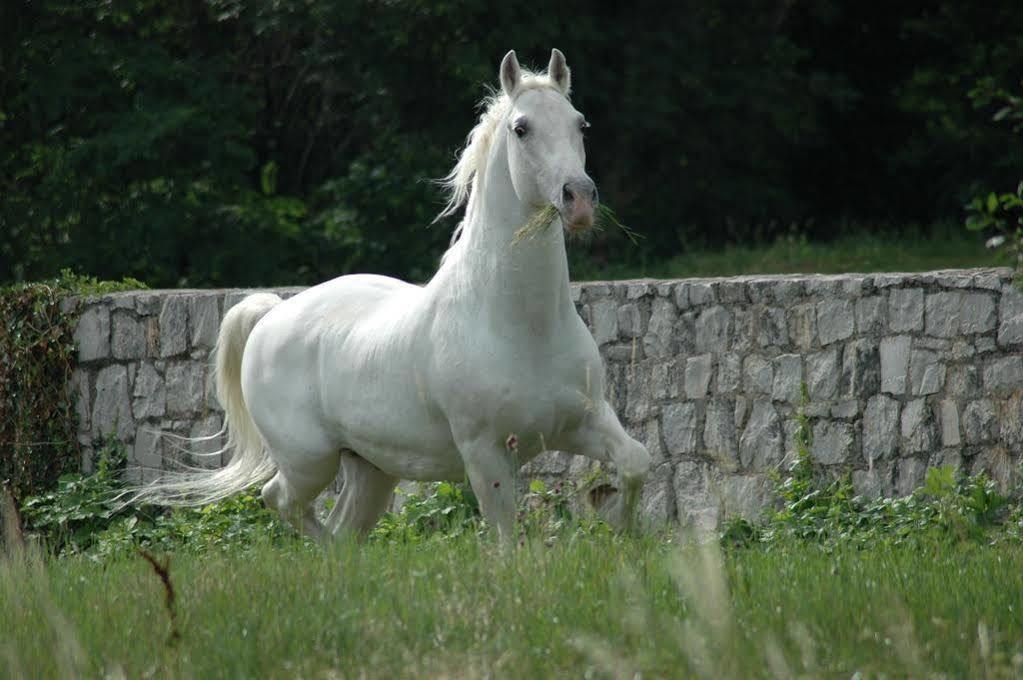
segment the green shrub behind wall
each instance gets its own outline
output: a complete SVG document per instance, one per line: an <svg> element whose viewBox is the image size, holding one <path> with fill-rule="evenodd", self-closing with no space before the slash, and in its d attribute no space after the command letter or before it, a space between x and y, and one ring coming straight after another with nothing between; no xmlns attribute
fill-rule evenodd
<svg viewBox="0 0 1023 680"><path fill-rule="evenodd" d="M19 499L53 486L61 475L78 469L80 462L76 415L70 381L74 367L75 350L73 336L77 314L61 312L60 301L68 296L98 294L146 286L130 278L121 283L101 282L64 271L60 278L40 283L19 284L0 289L0 482L5 482Z"/></svg>

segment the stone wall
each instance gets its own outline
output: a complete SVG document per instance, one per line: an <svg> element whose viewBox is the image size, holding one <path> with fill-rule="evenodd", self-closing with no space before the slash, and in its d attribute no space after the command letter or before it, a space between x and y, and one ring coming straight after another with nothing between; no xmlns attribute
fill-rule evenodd
<svg viewBox="0 0 1023 680"><path fill-rule="evenodd" d="M802 407L812 427L814 462L836 472L850 469L856 490L869 495L906 494L921 483L928 466L951 463L972 472L986 470L1003 483L1012 483L1023 446L1023 296L1011 285L1008 269L988 269L909 274L754 277L725 279L583 283L572 286L578 311L590 327L606 360L612 402L630 431L648 446L656 462L643 496L644 511L654 519L711 527L727 514L756 515L770 500L770 471L782 465L794 449L795 418L804 383L809 401ZM79 363L74 376L86 468L100 438L110 435L127 445L131 463L146 480L176 460L196 461L163 433L194 437L218 432L223 418L208 386L208 356L224 311L251 291L182 291L127 292L67 302L82 309L78 327ZM553 452L530 464L525 474L551 478L583 474L589 461ZM215 451L222 442L214 436L202 448ZM204 464L222 464L216 455Z"/></svg>

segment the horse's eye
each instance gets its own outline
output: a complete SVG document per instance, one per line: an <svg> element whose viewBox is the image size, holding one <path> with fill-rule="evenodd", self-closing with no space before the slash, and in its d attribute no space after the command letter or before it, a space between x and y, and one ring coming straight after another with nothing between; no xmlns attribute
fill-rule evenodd
<svg viewBox="0 0 1023 680"><path fill-rule="evenodd" d="M524 137L527 132L527 129L525 125L521 123L517 123L513 128L514 133L520 138Z"/></svg>

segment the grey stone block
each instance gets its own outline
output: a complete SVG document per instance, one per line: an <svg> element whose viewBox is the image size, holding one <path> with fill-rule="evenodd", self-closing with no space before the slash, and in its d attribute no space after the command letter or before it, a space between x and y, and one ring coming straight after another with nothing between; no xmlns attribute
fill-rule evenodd
<svg viewBox="0 0 1023 680"><path fill-rule="evenodd" d="M112 315L111 352L113 358L123 360L139 359L146 356L148 348L146 326L132 315L125 312L116 312Z"/></svg>
<svg viewBox="0 0 1023 680"><path fill-rule="evenodd" d="M723 476L718 484L720 501L723 512L723 517L741 517L753 522L760 521L765 511L771 506L774 499L773 486L770 479L762 475L745 475L729 474Z"/></svg>
<svg viewBox="0 0 1023 680"><path fill-rule="evenodd" d="M924 292L919 289L895 289L890 292L889 299L889 329L893 332L898 333L923 330L924 316Z"/></svg>
<svg viewBox="0 0 1023 680"><path fill-rule="evenodd" d="M678 283L672 288L670 296L673 300L678 310L686 310L691 306L690 295L690 288L688 284Z"/></svg>
<svg viewBox="0 0 1023 680"><path fill-rule="evenodd" d="M836 397L840 375L838 359L838 349L830 348L825 350L811 354L807 358L807 386L810 399L815 402L827 401Z"/></svg>
<svg viewBox="0 0 1023 680"><path fill-rule="evenodd" d="M869 462L884 458L893 458L897 450L900 427L900 404L896 400L884 395L875 395L868 400L863 419L863 451L865 459Z"/></svg>
<svg viewBox="0 0 1023 680"><path fill-rule="evenodd" d="M790 338L793 344L804 351L812 348L816 340L817 335L816 306L812 303L805 303L796 305L788 310L788 324Z"/></svg>
<svg viewBox="0 0 1023 680"><path fill-rule="evenodd" d="M718 300L722 303L729 304L740 304L749 302L744 281L731 279L717 280L713 285L716 287Z"/></svg>
<svg viewBox="0 0 1023 680"><path fill-rule="evenodd" d="M678 317L678 313L672 301L662 298L658 298L652 301L652 309L647 332L643 340L643 348L647 356L654 357L671 357L676 353L677 341L674 335L674 325Z"/></svg>
<svg viewBox="0 0 1023 680"><path fill-rule="evenodd" d="M775 303L787 306L804 296L804 289L803 282L799 280L785 279L776 281L772 291Z"/></svg>
<svg viewBox="0 0 1023 680"><path fill-rule="evenodd" d="M814 425L813 430L812 459L819 463L826 465L833 465L851 462L853 456L855 441L855 432L854 427L851 423L828 420L820 420Z"/></svg>
<svg viewBox="0 0 1023 680"><path fill-rule="evenodd" d="M981 392L981 381L979 369L973 365L959 365L950 367L947 372L947 390L948 394L958 397L972 397L979 396Z"/></svg>
<svg viewBox="0 0 1023 680"><path fill-rule="evenodd" d="M626 291L626 300L632 301L641 299L651 294L651 287L649 283L641 282L633 282L625 285Z"/></svg>
<svg viewBox="0 0 1023 680"><path fill-rule="evenodd" d="M925 304L926 334L932 336L946 338L954 337L959 331L962 306L962 293L957 292L940 292L927 295Z"/></svg>
<svg viewBox="0 0 1023 680"><path fill-rule="evenodd" d="M598 346L617 340L619 335L616 303L609 299L600 299L589 304L591 327L591 331Z"/></svg>
<svg viewBox="0 0 1023 680"><path fill-rule="evenodd" d="M742 431L746 423L746 416L748 415L749 401L747 398L739 396L735 398L735 412L734 421L737 432Z"/></svg>
<svg viewBox="0 0 1023 680"><path fill-rule="evenodd" d="M626 371L626 385L627 395L625 411L625 419L634 422L644 421L654 413L651 405L648 373L637 368Z"/></svg>
<svg viewBox="0 0 1023 680"><path fill-rule="evenodd" d="M91 428L91 390L92 378L88 370L78 367L73 372L69 384L69 389L74 398L75 409L78 420L78 433L87 433Z"/></svg>
<svg viewBox="0 0 1023 680"><path fill-rule="evenodd" d="M73 335L73 339L78 348L78 362L86 362L108 358L110 352L110 314L109 309L101 305L92 305L81 314Z"/></svg>
<svg viewBox="0 0 1023 680"><path fill-rule="evenodd" d="M997 482L998 493L1005 495L1012 493L1019 488L1019 481L1020 469L1018 461L1014 461L1008 450L1003 445L992 445L980 451L973 459L970 474L976 475L983 471L988 474L990 478Z"/></svg>
<svg viewBox="0 0 1023 680"><path fill-rule="evenodd" d="M202 410L203 406L204 382L204 368L202 363L193 361L179 361L168 364L165 372L166 412L172 416L187 416Z"/></svg>
<svg viewBox="0 0 1023 680"><path fill-rule="evenodd" d="M708 533L717 529L720 512L720 504L717 496L713 493L710 472L706 464L693 461L680 461L676 466L673 479L674 495L676 503L676 514L681 528L701 533Z"/></svg>
<svg viewBox="0 0 1023 680"><path fill-rule="evenodd" d="M163 453L164 443L160 431L154 428L143 427L138 430L132 450L132 461L141 467L156 470L163 469Z"/></svg>
<svg viewBox="0 0 1023 680"><path fill-rule="evenodd" d="M918 488L923 485L925 477L927 466L926 462L917 458L904 458L899 460L897 464L896 481L896 492L901 496L907 496L911 494Z"/></svg>
<svg viewBox="0 0 1023 680"><path fill-rule="evenodd" d="M843 349L842 371L839 383L839 396L844 399L851 399L876 393L880 386L880 367L878 347L875 340L869 339L859 339L847 343Z"/></svg>
<svg viewBox="0 0 1023 680"><path fill-rule="evenodd" d="M968 444L979 444L991 442L998 438L1000 429L994 406L990 399L981 399L968 402L964 410L961 423L964 437Z"/></svg>
<svg viewBox="0 0 1023 680"><path fill-rule="evenodd" d="M721 306L715 306L705 310L697 316L695 329L696 339L696 350L704 352L708 351L721 352L729 349L732 324L732 317L728 310Z"/></svg>
<svg viewBox="0 0 1023 680"><path fill-rule="evenodd" d="M744 376L743 385L746 392L753 394L771 394L773 389L773 367L769 361L758 355L748 355L744 361Z"/></svg>
<svg viewBox="0 0 1023 680"><path fill-rule="evenodd" d="M95 387L95 396L91 413L92 434L94 438L114 437L121 441L128 441L134 434L134 425L128 393L128 375L125 366L115 364L101 369L96 376Z"/></svg>
<svg viewBox="0 0 1023 680"><path fill-rule="evenodd" d="M673 471L670 464L663 464L654 468L650 473L642 490L639 502L639 512L644 524L655 529L666 526L675 520L676 507L673 484Z"/></svg>
<svg viewBox="0 0 1023 680"><path fill-rule="evenodd" d="M943 389L946 375L946 367L936 352L915 349L911 351L910 368L910 381L912 394L917 396L937 393Z"/></svg>
<svg viewBox="0 0 1023 680"><path fill-rule="evenodd" d="M702 398L706 396L713 372L712 354L704 354L699 356L689 358L686 362L684 379L686 395L691 399Z"/></svg>
<svg viewBox="0 0 1023 680"><path fill-rule="evenodd" d="M904 394L907 390L907 381L909 366L911 341L911 337L903 335L881 339L880 347L881 390L891 394Z"/></svg>
<svg viewBox="0 0 1023 680"><path fill-rule="evenodd" d="M817 324L817 334L821 345L826 345L849 338L853 335L855 314L852 303L847 300L825 300L818 303L816 312Z"/></svg>
<svg viewBox="0 0 1023 680"><path fill-rule="evenodd" d="M742 355L738 353L726 353L721 355L718 363L717 386L717 392L722 394L737 391L741 385L742 379Z"/></svg>
<svg viewBox="0 0 1023 680"><path fill-rule="evenodd" d="M688 285L689 297L691 305L706 305L713 304L716 300L715 292L710 283L706 282L693 282Z"/></svg>
<svg viewBox="0 0 1023 680"><path fill-rule="evenodd" d="M144 317L158 315L162 308L164 293L158 292L139 292L134 295L135 309L137 314Z"/></svg>
<svg viewBox="0 0 1023 680"><path fill-rule="evenodd" d="M992 352L996 350L997 346L994 338L988 337L979 337L976 341L975 346L978 354L983 354Z"/></svg>
<svg viewBox="0 0 1023 680"><path fill-rule="evenodd" d="M733 323L734 329L731 348L736 351L747 353L759 347L755 342L756 330L755 325L756 325L752 311L747 308L735 308L733 315Z"/></svg>
<svg viewBox="0 0 1023 680"><path fill-rule="evenodd" d="M852 484L855 493L869 499L875 499L891 496L894 489L893 477L894 473L894 462L886 462L864 470L855 470L852 474Z"/></svg>
<svg viewBox="0 0 1023 680"><path fill-rule="evenodd" d="M772 278L754 278L747 281L747 292L750 302L755 305L767 305L774 302L773 288L776 281Z"/></svg>
<svg viewBox="0 0 1023 680"><path fill-rule="evenodd" d="M994 359L987 362L984 369L984 389L989 392L999 392L1011 390L1023 387L1023 355L1013 355Z"/></svg>
<svg viewBox="0 0 1023 680"><path fill-rule="evenodd" d="M1023 344L1023 294L1011 287L1006 289L1001 298L999 309L1000 322L997 337L997 344L1004 347Z"/></svg>
<svg viewBox="0 0 1023 680"><path fill-rule="evenodd" d="M798 404L801 400L801 385L803 381L803 368L801 355L795 354L784 354L774 358L772 394L773 399Z"/></svg>
<svg viewBox="0 0 1023 680"><path fill-rule="evenodd" d="M720 398L710 400L707 405L703 440L705 453L727 469L734 469L738 461L738 454L736 430L734 423L734 403L729 400Z"/></svg>
<svg viewBox="0 0 1023 680"><path fill-rule="evenodd" d="M780 418L769 400L758 400L754 402L752 411L746 424L739 442L739 461L745 469L765 470L780 463L783 457L783 446L784 436Z"/></svg>
<svg viewBox="0 0 1023 680"><path fill-rule="evenodd" d="M671 396L678 396L676 395L671 395L670 375L669 370L670 362L664 361L649 360L644 363L644 369L648 371L649 377L649 381L648 385L651 398L657 401L661 401Z"/></svg>
<svg viewBox="0 0 1023 680"><path fill-rule="evenodd" d="M958 470L964 469L963 464L963 458L958 448L945 448L935 452L928 458L928 467L939 467L949 465Z"/></svg>
<svg viewBox="0 0 1023 680"><path fill-rule="evenodd" d="M210 294L192 296L188 300L189 325L191 333L191 347L208 350L214 347L219 330L220 322L220 302L218 296Z"/></svg>
<svg viewBox="0 0 1023 680"><path fill-rule="evenodd" d="M999 419L1000 436L1005 445L1011 450L1017 452L1023 452L1023 392L1017 392L1002 403Z"/></svg>
<svg viewBox="0 0 1023 680"><path fill-rule="evenodd" d="M836 403L831 409L830 413L833 418L848 420L854 419L859 413L859 399L850 399Z"/></svg>
<svg viewBox="0 0 1023 680"><path fill-rule="evenodd" d="M618 328L621 336L625 338L638 338L643 336L644 332L642 315L637 304L633 303L628 303L618 308L617 313L617 318Z"/></svg>
<svg viewBox="0 0 1023 680"><path fill-rule="evenodd" d="M879 295L856 299L855 308L856 325L860 335L876 335L883 332L887 324L887 306L885 298Z"/></svg>
<svg viewBox="0 0 1023 680"><path fill-rule="evenodd" d="M665 405L662 410L662 429L665 446L670 455L692 454L697 451L698 441L698 422L696 405L690 401L682 403Z"/></svg>
<svg viewBox="0 0 1023 680"><path fill-rule="evenodd" d="M208 468L219 468L222 464L222 450L226 442L222 428L223 423L221 415L217 413L210 413L192 423L188 436L192 439L187 448L197 466Z"/></svg>
<svg viewBox="0 0 1023 680"><path fill-rule="evenodd" d="M960 321L960 332L964 334L975 334L988 332L996 328L998 318L993 296L982 293L962 293Z"/></svg>
<svg viewBox="0 0 1023 680"><path fill-rule="evenodd" d="M967 361L973 358L977 353L973 343L967 340L955 340L949 352L950 358L954 361Z"/></svg>
<svg viewBox="0 0 1023 680"><path fill-rule="evenodd" d="M520 475L527 477L549 477L562 475L568 472L570 462L571 454L565 452L553 451L547 451L539 455L520 469Z"/></svg>
<svg viewBox="0 0 1023 680"><path fill-rule="evenodd" d="M960 445L961 441L959 426L959 417L958 406L955 400L947 399L940 402L941 434L942 445L947 447Z"/></svg>
<svg viewBox="0 0 1023 680"><path fill-rule="evenodd" d="M874 276L874 287L881 289L888 289L904 285L907 279L907 275L898 273L882 273Z"/></svg>
<svg viewBox="0 0 1023 680"><path fill-rule="evenodd" d="M755 329L757 343L760 347L783 346L788 344L788 339L785 309L768 307L754 310L752 317Z"/></svg>
<svg viewBox="0 0 1023 680"><path fill-rule="evenodd" d="M181 354L187 351L188 347L187 322L187 299L181 295L170 295L164 299L159 319L160 329L160 357L165 358Z"/></svg>
<svg viewBox="0 0 1023 680"><path fill-rule="evenodd" d="M133 398L133 410L135 418L140 421L151 418L159 418L164 416L166 412L166 390L163 378L151 362L141 362L135 378L132 394Z"/></svg>
<svg viewBox="0 0 1023 680"><path fill-rule="evenodd" d="M932 449L936 440L935 424L931 410L924 398L908 401L903 408L901 423L901 433L904 443L903 454L926 453Z"/></svg>

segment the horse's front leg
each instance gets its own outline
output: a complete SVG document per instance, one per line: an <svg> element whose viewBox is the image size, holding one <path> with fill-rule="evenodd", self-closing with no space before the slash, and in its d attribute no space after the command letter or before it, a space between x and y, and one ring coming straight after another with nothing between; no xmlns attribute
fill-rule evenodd
<svg viewBox="0 0 1023 680"><path fill-rule="evenodd" d="M513 465L513 457L507 449L487 436L478 436L458 441L458 448L466 469L470 484L479 502L482 513L489 523L496 528L500 540L505 543L512 543L515 539L516 500L515 477L516 470Z"/></svg>
<svg viewBox="0 0 1023 680"><path fill-rule="evenodd" d="M635 520L638 501L651 464L651 457L646 448L627 433L608 402L603 400L596 405L577 432L566 442L568 451L601 461L613 461L617 471L618 499L609 519L623 528L631 528Z"/></svg>

